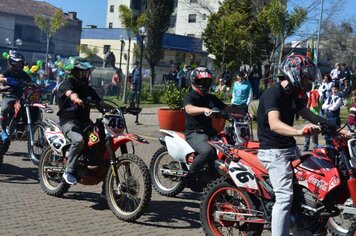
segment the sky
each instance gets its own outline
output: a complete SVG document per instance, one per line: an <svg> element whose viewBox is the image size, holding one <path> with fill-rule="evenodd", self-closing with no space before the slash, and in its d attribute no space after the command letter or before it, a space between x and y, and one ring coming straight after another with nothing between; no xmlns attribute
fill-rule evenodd
<svg viewBox="0 0 356 236"><path fill-rule="evenodd" d="M45 1L57 7L62 8L64 12L74 11L77 12L77 17L83 21L83 27L90 25L96 25L100 28L106 27L107 0L40 0ZM356 30L356 0L324 0L324 11L323 17L325 19L327 15L331 15L333 19L339 22L352 19L355 32ZM307 37L309 34L318 32L318 22L320 14L320 2L312 6L311 7L310 18L294 36L287 39L286 41L298 40ZM288 7L291 11L295 6L301 6L305 7L310 6L312 2L316 2L316 0L288 0ZM334 10L330 6L336 3L336 8L339 8L339 12L333 16L333 13L325 9Z"/></svg>

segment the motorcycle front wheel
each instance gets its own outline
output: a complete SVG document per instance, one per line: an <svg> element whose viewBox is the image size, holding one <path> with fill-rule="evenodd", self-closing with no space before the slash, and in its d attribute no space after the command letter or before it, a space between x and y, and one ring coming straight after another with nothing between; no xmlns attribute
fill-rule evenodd
<svg viewBox="0 0 356 236"><path fill-rule="evenodd" d="M33 127L32 129L34 141L34 145L31 145L31 141L29 137L28 142L28 147L29 157L34 164L38 166L40 159L41 155L48 144L44 134L44 132L46 125L45 123L41 121L37 121Z"/></svg>
<svg viewBox="0 0 356 236"><path fill-rule="evenodd" d="M333 217L329 218L327 225L327 229L331 235L336 236L356 236L356 217L352 215L348 214L343 214L341 213L340 215ZM345 204L347 206L353 207L353 203L351 199L348 199Z"/></svg>
<svg viewBox="0 0 356 236"><path fill-rule="evenodd" d="M65 167L64 158L57 155L55 155L54 151L48 146L44 151L40 159L38 169L39 167L39 177L40 183L42 188L45 193L51 196L59 197L63 196L63 194L67 192L70 187L70 185L65 182L62 177Z"/></svg>
<svg viewBox="0 0 356 236"><path fill-rule="evenodd" d="M237 188L228 180L224 178L220 178L209 185L207 190L204 195L201 203L200 216L203 228L206 235L260 235L263 230L263 224L255 224L228 220L229 217L217 216L217 212L222 213L235 213L252 214L255 209L251 199L247 193ZM239 216L239 218L244 218L243 216Z"/></svg>
<svg viewBox="0 0 356 236"><path fill-rule="evenodd" d="M163 146L157 150L154 154L151 160L150 165L150 173L152 177L152 183L155 190L161 195L169 197L173 197L182 192L185 187L184 183L181 177L170 175L166 175L160 171L164 169L174 171L182 171L180 163L171 156L169 154L166 147Z"/></svg>
<svg viewBox="0 0 356 236"><path fill-rule="evenodd" d="M118 176L120 183L116 183L116 179L111 168L110 167L106 178L105 190L107 202L111 210L118 219L130 222L139 218L147 207L151 199L152 190L150 177L148 169L145 163L137 155L131 154L125 154L119 157L119 161L117 165L118 172Z"/></svg>

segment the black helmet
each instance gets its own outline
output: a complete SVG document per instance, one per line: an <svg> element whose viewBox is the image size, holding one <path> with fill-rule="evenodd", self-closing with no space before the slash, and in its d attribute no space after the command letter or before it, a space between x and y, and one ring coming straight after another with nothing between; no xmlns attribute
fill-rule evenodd
<svg viewBox="0 0 356 236"><path fill-rule="evenodd" d="M205 95L207 94L212 83L213 74L206 68L204 67L197 67L191 72L190 77L192 87L197 93L201 95Z"/></svg>
<svg viewBox="0 0 356 236"><path fill-rule="evenodd" d="M9 65L13 70L18 72L23 70L25 60L24 56L20 53L15 51L10 51L10 54L8 59L8 63Z"/></svg>
<svg viewBox="0 0 356 236"><path fill-rule="evenodd" d="M280 67L282 71L285 75L293 88L303 90L303 89L309 91L316 80L319 84L321 79L320 71L315 65L308 57L301 55L294 54L286 57L281 64Z"/></svg>
<svg viewBox="0 0 356 236"><path fill-rule="evenodd" d="M88 85L89 81L88 80L94 67L85 59L81 57L70 57L64 64L63 68L66 72L68 74L68 78L73 80L83 85Z"/></svg>

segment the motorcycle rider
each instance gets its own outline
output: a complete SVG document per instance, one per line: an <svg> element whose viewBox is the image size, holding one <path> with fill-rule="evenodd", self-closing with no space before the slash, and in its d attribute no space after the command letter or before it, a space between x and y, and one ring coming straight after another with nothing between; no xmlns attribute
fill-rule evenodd
<svg viewBox="0 0 356 236"><path fill-rule="evenodd" d="M83 129L91 124L90 115L90 108L86 107L82 99L85 99L99 102L101 99L93 88L89 86L89 79L93 66L86 60L80 57L70 57L64 64L63 68L66 73L66 77L63 82L59 85L57 95L59 110L57 114L59 116L60 124L65 135L71 139L71 144L67 158L68 159L65 172L63 175L64 180L69 184L76 184L77 180L74 174L76 170L77 160L84 147L84 140L82 134Z"/></svg>
<svg viewBox="0 0 356 236"><path fill-rule="evenodd" d="M185 117L185 130L186 140L196 152L198 154L192 164L188 176L194 177L195 173L203 167L205 163L208 163L210 168L214 168L214 160L216 156L216 150L210 145L208 143L209 138L216 136L217 132L212 126L212 118L205 115L204 113L211 114L214 107L222 110L227 106L214 95L208 93L210 87L212 83L213 76L211 72L204 67L198 67L192 71L190 77L192 89L186 96L184 99Z"/></svg>
<svg viewBox="0 0 356 236"><path fill-rule="evenodd" d="M32 84L33 83L30 77L27 73L23 71L25 60L24 56L20 53L15 51L10 51L8 62L8 69L3 72L0 76L0 83L2 83L6 86L10 86L12 89L8 91L6 95L4 93L2 100L1 107L1 111L0 124L2 132L1 133L1 137L3 142L8 141L8 135L6 129L7 120L9 111L11 111L17 99L22 96L23 90L23 82L28 82L26 83Z"/></svg>
<svg viewBox="0 0 356 236"><path fill-rule="evenodd" d="M275 196L275 202L272 212L272 236L289 236L289 225L293 195L293 170L290 164L294 159L300 157L300 152L296 145L296 140L292 137L297 136L303 136L306 129L310 130L310 135L317 134L320 132L320 127L315 124L328 122L325 119L311 112L302 102L298 97L298 91L304 89L310 91L312 83L320 78L320 72L311 60L304 56L295 54L287 56L281 64L280 67L284 75L285 79L269 88L264 92L260 99L257 113L258 121L258 136L260 143L260 148L258 152L258 158L264 165L268 171ZM294 118L296 113L300 114L302 117L312 123L306 125L300 129L293 127Z"/></svg>

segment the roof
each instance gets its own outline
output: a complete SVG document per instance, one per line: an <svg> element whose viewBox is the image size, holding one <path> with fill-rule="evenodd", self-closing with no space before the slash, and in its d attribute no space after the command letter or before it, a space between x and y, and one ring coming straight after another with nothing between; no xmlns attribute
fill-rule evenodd
<svg viewBox="0 0 356 236"><path fill-rule="evenodd" d="M209 54L202 50L202 39L185 36L173 34L165 33L163 39L163 43L162 48L168 50L180 51L185 52L200 54ZM124 40L128 40L128 34L126 29L122 28L82 28L82 34L81 39L90 39L119 40L122 36Z"/></svg>
<svg viewBox="0 0 356 236"><path fill-rule="evenodd" d="M0 12L5 13L17 15L33 17L36 15L43 15L52 16L58 8L46 2L43 2L31 0L1 0L0 3Z"/></svg>

